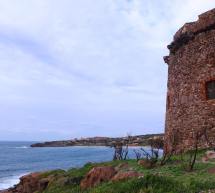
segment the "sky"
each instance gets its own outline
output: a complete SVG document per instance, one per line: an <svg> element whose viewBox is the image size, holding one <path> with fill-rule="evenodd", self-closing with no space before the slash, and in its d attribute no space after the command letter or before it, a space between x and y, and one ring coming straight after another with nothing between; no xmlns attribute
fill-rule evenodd
<svg viewBox="0 0 215 193"><path fill-rule="evenodd" d="M36 141L70 139L78 137L107 136L124 136L128 133L134 135L139 134L160 133L164 132L167 82L167 66L163 60L163 56L168 55L167 45L171 42L174 34L184 23L197 20L199 14L215 7L215 0L183 0L153 0L12 0L0 0L0 140L32 140Z"/></svg>

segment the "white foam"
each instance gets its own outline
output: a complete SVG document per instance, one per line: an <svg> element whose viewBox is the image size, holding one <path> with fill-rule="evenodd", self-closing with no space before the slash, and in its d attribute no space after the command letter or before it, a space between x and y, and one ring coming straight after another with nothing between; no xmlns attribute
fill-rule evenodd
<svg viewBox="0 0 215 193"><path fill-rule="evenodd" d="M17 149L28 149L30 147L26 146L22 146L18 147L14 147Z"/></svg>
<svg viewBox="0 0 215 193"><path fill-rule="evenodd" d="M4 178L0 178L0 190L2 190L7 189L12 187L20 182L19 178L24 175L26 174L22 174L22 175L13 176Z"/></svg>

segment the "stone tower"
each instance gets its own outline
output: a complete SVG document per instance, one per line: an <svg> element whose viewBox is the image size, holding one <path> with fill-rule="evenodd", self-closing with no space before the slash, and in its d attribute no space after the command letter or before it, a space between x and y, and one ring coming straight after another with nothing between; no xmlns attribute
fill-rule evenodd
<svg viewBox="0 0 215 193"><path fill-rule="evenodd" d="M170 51L170 55L163 58L168 65L168 86L166 112L165 137L165 149L168 153L174 145L178 151L191 149L193 147L195 138L195 133L203 130L207 130L207 134L210 140L215 141L215 9L202 14L201 14L196 22L187 23L175 34L173 42L167 47ZM208 146L207 140L201 139L200 142L202 148Z"/></svg>

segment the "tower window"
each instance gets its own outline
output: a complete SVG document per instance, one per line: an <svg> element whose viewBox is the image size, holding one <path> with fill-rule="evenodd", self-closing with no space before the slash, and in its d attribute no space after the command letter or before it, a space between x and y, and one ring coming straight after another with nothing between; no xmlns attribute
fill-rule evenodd
<svg viewBox="0 0 215 193"><path fill-rule="evenodd" d="M215 99L215 80L210 81L206 82L206 95L208 100Z"/></svg>

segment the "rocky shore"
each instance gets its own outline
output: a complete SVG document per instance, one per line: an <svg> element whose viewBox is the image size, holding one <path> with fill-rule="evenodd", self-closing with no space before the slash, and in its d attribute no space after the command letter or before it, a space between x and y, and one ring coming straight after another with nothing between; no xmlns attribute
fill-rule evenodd
<svg viewBox="0 0 215 193"><path fill-rule="evenodd" d="M0 193L33 193L37 191L42 192L47 186L49 181L45 179L46 180L42 179L41 178L42 173L33 173L26 175L20 178L20 180L19 184L18 184L13 187L6 190L4 190L0 191Z"/></svg>
<svg viewBox="0 0 215 193"><path fill-rule="evenodd" d="M102 163L89 163L81 168L72 168L68 170L55 170L43 172L31 173L20 178L20 183L7 190L0 191L0 193L95 193L93 192L102 193L123 193L127 192L132 193L161 192L159 193L177 193L181 192L192 193L194 192L199 193L214 193L215 187L215 152L203 150L197 154L197 166L193 172L187 171L180 164L181 159L180 156L175 156L170 162L163 166L158 163L157 165L152 168L148 168L146 160L128 160L114 161Z"/></svg>
<svg viewBox="0 0 215 193"><path fill-rule="evenodd" d="M31 193L42 192L46 190L49 184L54 182L57 181L62 181L60 182L62 186L66 186L68 184L76 184L76 183L80 185L81 190L83 190L94 187L102 183L102 182L106 182L110 181L115 182L131 178L143 177L143 174L135 171L131 168L127 165L129 164L123 163L125 164L119 164L119 165L115 167L111 166L104 166L94 167L84 176L76 178L71 178L67 176L65 176L55 175L58 173L52 174L48 174L45 172L32 173L24 176L20 178L20 183L9 189L0 191L0 193ZM62 172L63 174L63 169Z"/></svg>
<svg viewBox="0 0 215 193"><path fill-rule="evenodd" d="M143 135L131 136L115 138L103 137L99 137L85 138L68 140L56 141L52 141L40 143L36 143L31 145L31 147L58 147L77 146L113 146L113 145L118 143L127 144L130 146L146 146L150 144L148 143L150 139L161 138L165 137L164 136L164 134L149 134L147 135Z"/></svg>

